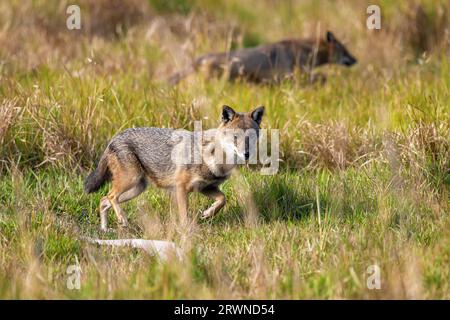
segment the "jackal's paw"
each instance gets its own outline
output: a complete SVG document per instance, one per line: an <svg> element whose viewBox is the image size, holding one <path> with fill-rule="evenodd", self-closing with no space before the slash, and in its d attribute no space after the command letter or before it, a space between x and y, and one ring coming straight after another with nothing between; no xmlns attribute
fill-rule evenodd
<svg viewBox="0 0 450 320"><path fill-rule="evenodd" d="M124 217L119 217L118 220L119 225L122 227L128 227L129 224L128 223L127 219Z"/></svg>
<svg viewBox="0 0 450 320"><path fill-rule="evenodd" d="M203 212L202 213L200 216L201 219L204 220L205 220L213 216L213 210L208 209Z"/></svg>

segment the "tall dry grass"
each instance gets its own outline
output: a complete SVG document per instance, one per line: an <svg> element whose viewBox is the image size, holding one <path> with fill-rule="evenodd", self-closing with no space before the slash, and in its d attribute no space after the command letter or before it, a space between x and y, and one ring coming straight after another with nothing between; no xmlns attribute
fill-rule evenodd
<svg viewBox="0 0 450 320"><path fill-rule="evenodd" d="M368 31L365 26L367 1L244 1L84 1L80 1L83 29L69 32L65 27L67 1L13 1L0 3L0 278L0 297L10 298L448 298L449 256L448 182L449 170L449 62L448 2L442 1L419 1L412 3L382 3L382 30ZM220 105L226 103L243 110L258 104L266 104L265 128L281 130L281 170L276 176L260 176L257 171L244 169L223 186L229 204L215 220L200 224L194 219L186 226L179 223L174 205L165 193L152 189L126 207L132 227L99 234L97 207L101 193L88 197L82 193L82 180L111 136L126 127L147 125L193 129L193 120L203 120L204 128L217 125ZM300 81L274 87L192 78L174 89L163 83L172 71L181 68L202 53L254 45L287 37L317 36L330 28L360 61L351 71L333 67L323 69L328 76L326 84L306 86ZM185 249L189 259L183 264L162 264L134 250L98 248L80 241L82 235L115 238L137 237L173 240ZM81 291L66 289L66 268L75 263L82 267ZM382 271L382 290L368 290L365 283L369 264L378 264ZM194 195L190 205L192 217L210 203Z"/></svg>

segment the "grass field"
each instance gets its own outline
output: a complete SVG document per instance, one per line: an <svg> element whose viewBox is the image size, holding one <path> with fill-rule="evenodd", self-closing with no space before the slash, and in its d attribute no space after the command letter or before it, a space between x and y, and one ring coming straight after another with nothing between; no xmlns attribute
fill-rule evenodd
<svg viewBox="0 0 450 320"><path fill-rule="evenodd" d="M127 298L172 299L221 298L284 299L403 299L418 298L450 299L449 139L450 115L450 49L449 8L447 1L378 2L382 12L382 30L366 29L367 1L213 1L207 0L81 1L82 30L66 29L68 1L14 0L0 3L0 298L122 299ZM93 195L83 193L83 182L113 134L132 126L155 126L193 129L194 120L202 120L204 128L216 127L223 103L242 111L265 104L264 128L280 130L280 171L273 176L260 175L258 168L241 168L222 187L229 202L217 217L204 223L195 219L187 230L178 225L176 212L168 194L155 188L123 206L130 220L130 228L120 228L113 214L109 217L112 230L105 234L99 232L98 202L108 187ZM164 79L200 54L294 37L322 35L331 29L359 61L352 69L329 65L317 71L327 75L326 84L310 84L300 79L277 86L259 85L193 76L175 88L167 85ZM101 248L83 242L82 236L105 238L140 238L176 241L186 252L188 259L182 263L161 263L137 250ZM68 290L66 269L71 265L81 266L81 289ZM366 286L372 264L380 267L381 288L371 290ZM198 194L190 197L190 213L193 218L210 202Z"/></svg>

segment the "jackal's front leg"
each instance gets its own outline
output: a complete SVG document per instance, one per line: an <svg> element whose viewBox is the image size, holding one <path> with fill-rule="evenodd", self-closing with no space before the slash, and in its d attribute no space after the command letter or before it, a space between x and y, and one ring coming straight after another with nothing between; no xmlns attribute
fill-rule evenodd
<svg viewBox="0 0 450 320"><path fill-rule="evenodd" d="M209 188L211 189L206 189L202 191L202 195L203 194L212 199L215 200L215 201L212 206L203 212L201 216L201 219L206 219L211 217L215 215L226 203L226 199L224 194L217 188Z"/></svg>
<svg viewBox="0 0 450 320"><path fill-rule="evenodd" d="M184 185L179 185L176 187L175 194L176 200L180 217L183 221L187 219L188 207L188 194Z"/></svg>

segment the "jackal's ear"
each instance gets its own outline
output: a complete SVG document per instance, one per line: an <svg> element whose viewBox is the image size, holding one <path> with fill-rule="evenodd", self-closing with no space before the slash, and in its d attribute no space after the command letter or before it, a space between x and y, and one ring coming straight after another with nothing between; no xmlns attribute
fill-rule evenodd
<svg viewBox="0 0 450 320"><path fill-rule="evenodd" d="M232 108L226 105L223 105L222 110L222 122L226 123L230 121L235 117L236 113Z"/></svg>
<svg viewBox="0 0 450 320"><path fill-rule="evenodd" d="M331 31L327 31L326 38L327 38L327 42L332 43L330 42L335 42L336 40L335 36L334 35Z"/></svg>
<svg viewBox="0 0 450 320"><path fill-rule="evenodd" d="M263 115L264 115L264 111L265 107L264 106L260 106L251 112L251 116L254 121L259 125L261 124Z"/></svg>

